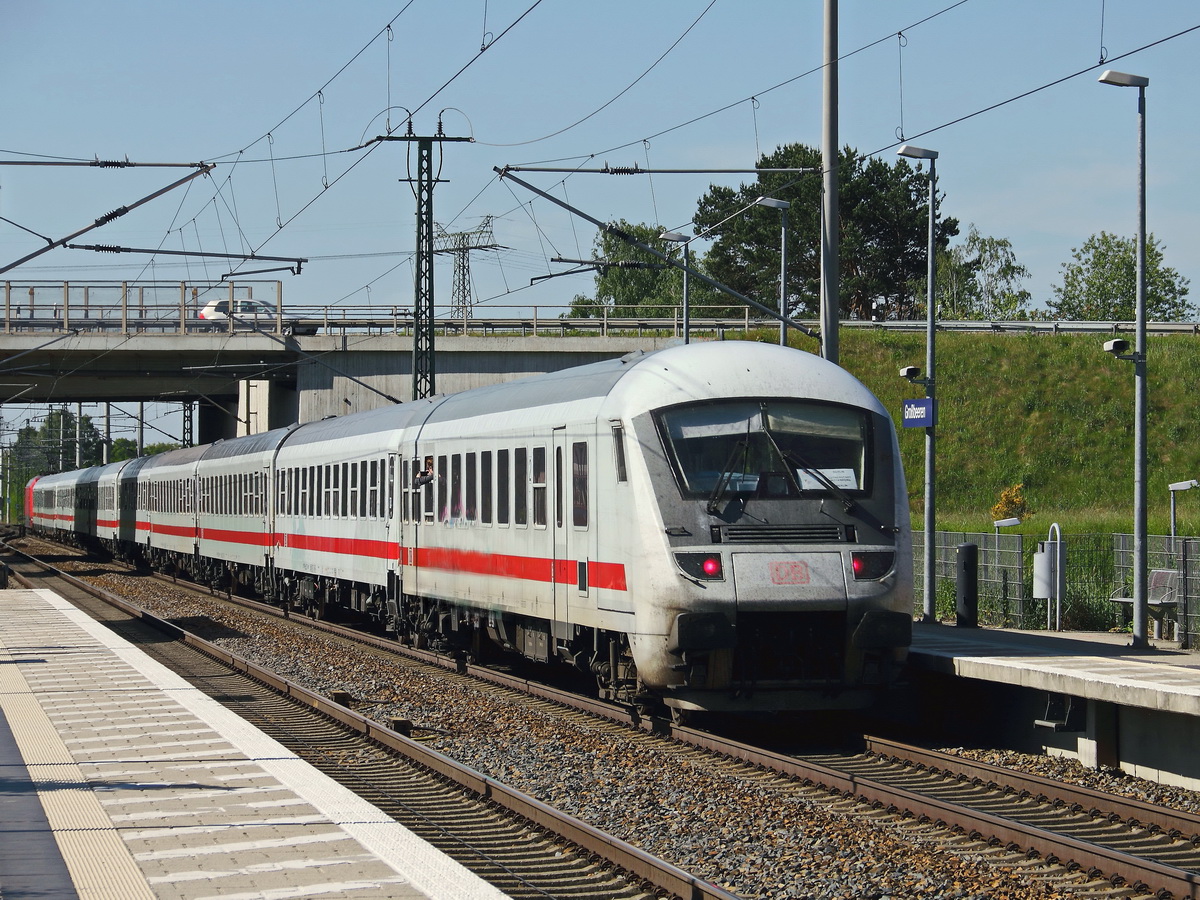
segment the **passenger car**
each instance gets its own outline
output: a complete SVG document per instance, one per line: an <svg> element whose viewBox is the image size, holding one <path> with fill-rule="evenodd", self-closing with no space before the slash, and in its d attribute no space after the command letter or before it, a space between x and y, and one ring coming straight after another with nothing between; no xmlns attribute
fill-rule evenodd
<svg viewBox="0 0 1200 900"><path fill-rule="evenodd" d="M269 302L252 299L236 299L222 298L210 301L199 313L199 318L207 323L220 323L219 330L225 330L228 326L228 320L232 314L235 328L244 325L255 330L272 331L280 320L277 307ZM294 317L284 317L281 322L282 329L285 334L311 335L316 333L316 326L302 323Z"/></svg>

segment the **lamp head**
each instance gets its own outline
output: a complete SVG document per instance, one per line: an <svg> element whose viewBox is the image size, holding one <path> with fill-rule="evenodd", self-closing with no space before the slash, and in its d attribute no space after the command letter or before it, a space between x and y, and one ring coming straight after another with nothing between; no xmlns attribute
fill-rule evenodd
<svg viewBox="0 0 1200 900"><path fill-rule="evenodd" d="M938 158L938 152L933 150L922 148L912 145L904 144L897 150L897 154L908 158L934 160Z"/></svg>
<svg viewBox="0 0 1200 900"><path fill-rule="evenodd" d="M1021 523L1021 519L1017 517L1010 517L998 520L994 520L993 524L995 528L1008 527L1018 525Z"/></svg>
<svg viewBox="0 0 1200 900"><path fill-rule="evenodd" d="M1195 479L1173 483L1168 485L1168 489L1172 492L1188 490L1195 487L1200 486L1200 482Z"/></svg>
<svg viewBox="0 0 1200 900"><path fill-rule="evenodd" d="M754 202L758 205L766 207L785 210L790 208L790 202L774 198L762 196Z"/></svg>
<svg viewBox="0 0 1200 900"><path fill-rule="evenodd" d="M900 368L899 373L900 377L912 381L920 376L920 368L913 366L907 366Z"/></svg>
<svg viewBox="0 0 1200 900"><path fill-rule="evenodd" d="M659 234L660 239L667 241L679 243L685 243L691 241L692 238L682 233L671 231L665 231Z"/></svg>
<svg viewBox="0 0 1200 900"><path fill-rule="evenodd" d="M1145 88L1149 83L1149 78L1142 76L1134 75L1113 70L1105 70L1098 79L1098 82L1117 86Z"/></svg>
<svg viewBox="0 0 1200 900"><path fill-rule="evenodd" d="M1129 348L1129 342L1123 339L1113 339L1104 343L1104 351L1118 357L1128 352Z"/></svg>

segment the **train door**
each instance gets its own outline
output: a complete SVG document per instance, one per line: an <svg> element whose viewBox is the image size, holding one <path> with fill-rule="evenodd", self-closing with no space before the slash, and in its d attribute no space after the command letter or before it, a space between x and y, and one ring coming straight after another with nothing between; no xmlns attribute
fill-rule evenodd
<svg viewBox="0 0 1200 900"><path fill-rule="evenodd" d="M566 631L562 626L569 621L568 610L568 599L573 589L574 579L571 574L568 507L570 500L570 465L569 448L565 426L554 429L549 465L552 496L548 512L549 524L553 534L552 543L552 579L554 599L554 620L557 628Z"/></svg>
<svg viewBox="0 0 1200 900"><path fill-rule="evenodd" d="M394 570L399 560L399 547L403 542L403 521L406 517L409 498L408 494L411 484L407 477L406 467L402 470L402 458L399 452L389 451L386 468L386 504L384 527L384 540L388 550L387 568L390 572Z"/></svg>

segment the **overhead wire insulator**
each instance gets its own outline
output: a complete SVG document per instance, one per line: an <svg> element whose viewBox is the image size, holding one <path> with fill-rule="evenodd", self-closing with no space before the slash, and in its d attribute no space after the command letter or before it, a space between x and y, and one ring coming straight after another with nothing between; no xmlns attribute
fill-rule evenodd
<svg viewBox="0 0 1200 900"><path fill-rule="evenodd" d="M125 206L122 206L102 216L95 220L95 225L100 226L106 224L111 221L122 216L128 212L129 208Z"/></svg>

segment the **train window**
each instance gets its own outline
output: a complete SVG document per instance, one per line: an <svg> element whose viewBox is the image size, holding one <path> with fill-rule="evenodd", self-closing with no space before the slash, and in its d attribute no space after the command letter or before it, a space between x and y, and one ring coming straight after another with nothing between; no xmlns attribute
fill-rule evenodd
<svg viewBox="0 0 1200 900"><path fill-rule="evenodd" d="M614 455L616 467L616 478L617 482L624 483L628 480L626 463L625 448L625 440L624 427L620 423L612 426L612 431L614 443Z"/></svg>
<svg viewBox="0 0 1200 900"><path fill-rule="evenodd" d="M439 521L446 521L449 515L446 476L448 469L448 460L446 455L440 455L437 459L436 476L434 483L436 487L436 508Z"/></svg>
<svg viewBox="0 0 1200 900"><path fill-rule="evenodd" d="M492 451L485 451L480 454L480 516L479 521L485 524L490 524L492 520L492 489L493 485L492 474Z"/></svg>
<svg viewBox="0 0 1200 900"><path fill-rule="evenodd" d="M344 474L344 478L348 479L345 486L347 499L346 504L347 508L346 514L353 517L358 515L359 503L359 464L351 461L348 465L348 471Z"/></svg>
<svg viewBox="0 0 1200 900"><path fill-rule="evenodd" d="M534 447L533 452L533 478L532 482L533 496L533 512L534 526L545 527L547 523L547 470L546 447Z"/></svg>
<svg viewBox="0 0 1200 900"><path fill-rule="evenodd" d="M327 517L332 517L335 508L334 499L334 493L336 489L337 466L324 465L323 469L323 515Z"/></svg>
<svg viewBox="0 0 1200 900"><path fill-rule="evenodd" d="M573 525L577 527L586 528L588 524L588 508L589 504L588 487L588 447L586 442L574 442L572 446L572 517Z"/></svg>
<svg viewBox="0 0 1200 900"><path fill-rule="evenodd" d="M510 451L506 449L497 451L497 467L496 471L497 483L496 491L497 513L496 520L498 524L508 525L510 516L510 467L509 463Z"/></svg>
<svg viewBox="0 0 1200 900"><path fill-rule="evenodd" d="M456 519L462 516L462 491L463 485L462 458L461 454L453 454L451 458L450 516Z"/></svg>
<svg viewBox="0 0 1200 900"><path fill-rule="evenodd" d="M563 528L563 509L564 505L563 498L564 484L562 451L561 447L555 447L555 479L554 483L555 511L555 518L556 528Z"/></svg>
<svg viewBox="0 0 1200 900"><path fill-rule="evenodd" d="M363 460L358 464L359 472L359 517L365 519L368 515L368 461Z"/></svg>
<svg viewBox="0 0 1200 900"><path fill-rule="evenodd" d="M686 496L716 499L718 493L762 498L864 491L869 487L868 457L870 431L868 414L864 410L830 404L782 400L740 400L688 405L660 411L656 417L680 487Z"/></svg>
<svg viewBox="0 0 1200 900"><path fill-rule="evenodd" d="M368 498L368 504L367 515L371 518L376 518L378 509L378 460L370 460L369 465Z"/></svg>
<svg viewBox="0 0 1200 900"><path fill-rule="evenodd" d="M465 456L465 493L464 507L465 517L470 521L475 521L477 514L477 454L468 452Z"/></svg>
<svg viewBox="0 0 1200 900"><path fill-rule="evenodd" d="M519 525L526 525L528 521L528 453L527 448L516 448L514 455L514 524Z"/></svg>
<svg viewBox="0 0 1200 900"><path fill-rule="evenodd" d="M339 517L344 518L348 516L349 492L349 463L344 462L334 469L338 470L338 489L336 501L337 503L336 512Z"/></svg>

